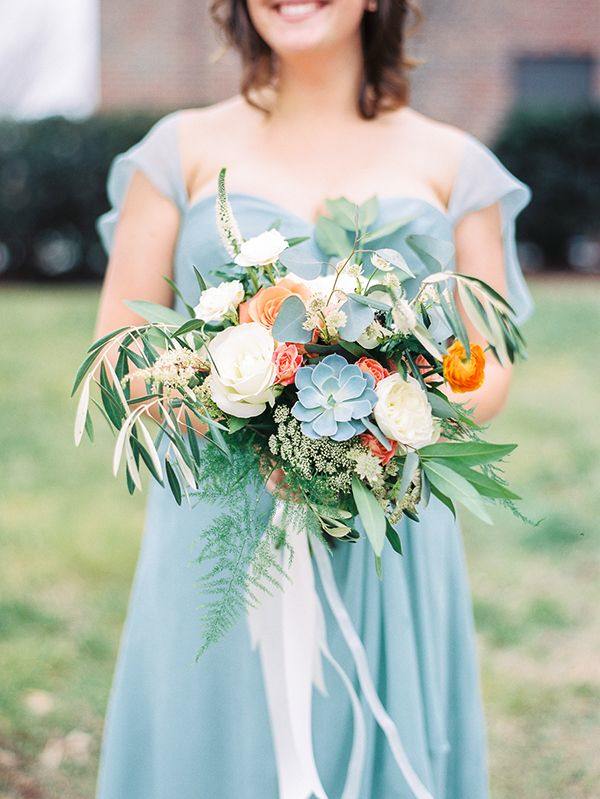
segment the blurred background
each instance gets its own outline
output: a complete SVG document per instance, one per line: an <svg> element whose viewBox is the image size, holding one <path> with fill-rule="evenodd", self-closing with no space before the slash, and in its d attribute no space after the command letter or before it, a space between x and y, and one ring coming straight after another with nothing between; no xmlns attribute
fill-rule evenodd
<svg viewBox="0 0 600 799"><path fill-rule="evenodd" d="M94 448L72 449L70 383L90 339L105 258L93 227L96 217L108 207L104 184L111 158L141 138L155 120L171 109L208 104L237 92L237 62L215 40L204 0L0 0L0 409L0 799L92 799L102 722L143 521L143 499L132 499L110 475L108 434ZM559 1L425 0L424 21L411 41L411 52L424 61L413 76L413 107L473 132L491 146L512 171L532 186L535 198L519 222L519 246L537 304L537 314L526 328L531 358L517 369L511 404L490 431L490 438L520 443L507 474L524 496L523 510L541 523L534 528L502 514L488 530L465 516L464 523L487 705L493 799L593 799L600 783L597 749L600 700L600 449L598 349L600 334L600 13L596 0L582 0L574 7Z"/></svg>

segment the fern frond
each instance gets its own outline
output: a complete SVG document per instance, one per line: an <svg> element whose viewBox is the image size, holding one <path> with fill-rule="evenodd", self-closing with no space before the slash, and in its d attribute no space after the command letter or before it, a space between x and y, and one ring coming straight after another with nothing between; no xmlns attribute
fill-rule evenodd
<svg viewBox="0 0 600 799"><path fill-rule="evenodd" d="M198 657L219 640L235 625L248 609L261 601L261 594L271 594L281 589L286 578L284 557L290 552L285 539L285 531L271 523L271 503L261 502L265 497L264 481L258 468L259 457L249 436L246 441L240 436L229 460L217 448L207 447L199 467L199 491L195 494L219 506L215 518L203 531L197 563L204 569L198 584L207 601L201 605L203 638Z"/></svg>

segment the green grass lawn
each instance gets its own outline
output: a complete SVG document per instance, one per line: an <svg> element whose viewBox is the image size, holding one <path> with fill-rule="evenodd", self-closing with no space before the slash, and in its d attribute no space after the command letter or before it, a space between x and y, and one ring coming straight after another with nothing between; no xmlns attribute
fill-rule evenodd
<svg viewBox="0 0 600 799"><path fill-rule="evenodd" d="M91 799L104 710L142 524L143 498L131 498L110 473L110 435L99 435L100 445L75 450L72 443L73 403L68 400L71 379L91 336L97 293L91 289L2 288L0 303L3 336L0 352L0 470L0 799ZM537 527L525 526L507 514L497 514L497 525L489 528L465 517L465 533L479 637L490 740L492 799L589 799L596 795L600 766L596 756L600 679L600 579L600 435L599 410L600 382L595 345L600 344L600 283L555 283L536 286L538 313L526 329L530 344L530 360L518 368L511 403L490 433L491 439L521 444L508 466L509 477L525 498L524 511L543 522ZM90 756L76 748L77 734L67 739L67 752L58 766L65 736L77 730L91 736ZM48 707L34 693L43 690Z"/></svg>

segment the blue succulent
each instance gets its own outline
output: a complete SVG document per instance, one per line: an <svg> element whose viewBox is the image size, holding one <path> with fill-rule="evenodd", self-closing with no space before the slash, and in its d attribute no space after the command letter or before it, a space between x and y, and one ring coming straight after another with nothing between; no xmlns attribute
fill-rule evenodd
<svg viewBox="0 0 600 799"><path fill-rule="evenodd" d="M342 356L332 353L315 366L304 366L296 372L295 384L298 389L298 399L291 411L293 416L300 421L303 434L312 439L328 437L336 441L345 441L367 429L362 420L370 415L378 398L374 390L375 380L370 374L365 374L358 366L351 364Z"/></svg>

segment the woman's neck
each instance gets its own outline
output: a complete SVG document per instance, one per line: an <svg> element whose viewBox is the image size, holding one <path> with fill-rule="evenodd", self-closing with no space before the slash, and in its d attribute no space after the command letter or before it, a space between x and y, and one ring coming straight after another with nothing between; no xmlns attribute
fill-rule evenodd
<svg viewBox="0 0 600 799"><path fill-rule="evenodd" d="M357 100L362 79L363 67L360 41L346 48L324 53L298 56L297 58L287 58L280 63L278 74L278 86L272 114L273 120L292 122L310 121L314 124L351 117L357 119Z"/></svg>

